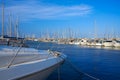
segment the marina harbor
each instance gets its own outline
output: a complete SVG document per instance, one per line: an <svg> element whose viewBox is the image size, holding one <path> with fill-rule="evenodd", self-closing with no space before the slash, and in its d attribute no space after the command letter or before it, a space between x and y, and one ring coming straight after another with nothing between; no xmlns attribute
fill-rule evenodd
<svg viewBox="0 0 120 80"><path fill-rule="evenodd" d="M120 80L120 0L0 0L0 80Z"/></svg>

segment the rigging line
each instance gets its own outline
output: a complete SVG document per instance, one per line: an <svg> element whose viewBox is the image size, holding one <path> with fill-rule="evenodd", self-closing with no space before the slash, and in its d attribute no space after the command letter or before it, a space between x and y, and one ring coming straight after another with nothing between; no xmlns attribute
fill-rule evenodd
<svg viewBox="0 0 120 80"><path fill-rule="evenodd" d="M54 45L55 44L54 48L55 47L54 49L58 50L59 48L58 42L57 43L51 43ZM58 39L57 37L57 42L58 40Z"/></svg>
<svg viewBox="0 0 120 80"><path fill-rule="evenodd" d="M41 42L39 41L37 41L36 48L37 49L41 48L40 47ZM38 44L38 45L37 46L37 44ZM43 46L43 45L42 44L42 46Z"/></svg>
<svg viewBox="0 0 120 80"><path fill-rule="evenodd" d="M22 47L23 44L22 44L13 58L10 62L10 63L7 68L9 68L12 64L16 57L20 51Z"/></svg>
<svg viewBox="0 0 120 80"><path fill-rule="evenodd" d="M56 51L57 49L59 52L59 49L61 53L63 48L64 49L63 47L62 49L62 45L57 43Z"/></svg>
<svg viewBox="0 0 120 80"><path fill-rule="evenodd" d="M37 45L36 49L39 49L40 45L40 42L38 42L38 47Z"/></svg>
<svg viewBox="0 0 120 80"><path fill-rule="evenodd" d="M68 60L66 58L66 62L68 62L71 67L77 72L80 74L81 74L81 73L90 78L96 80L101 80L97 78L90 75L86 73L81 71ZM60 56L62 59L64 58Z"/></svg>
<svg viewBox="0 0 120 80"><path fill-rule="evenodd" d="M50 50L54 49L56 46L54 46L54 43L48 43L53 45L50 45L53 47L50 47ZM48 48L48 50L49 50L49 49Z"/></svg>
<svg viewBox="0 0 120 80"><path fill-rule="evenodd" d="M48 59L51 53L51 52L48 48L48 54L46 58L47 59Z"/></svg>
<svg viewBox="0 0 120 80"><path fill-rule="evenodd" d="M64 46L61 51L63 53L66 47L65 43ZM67 42L66 39L65 42Z"/></svg>
<svg viewBox="0 0 120 80"><path fill-rule="evenodd" d="M53 51L53 50L55 51L54 49L55 49L56 46L54 46L55 45L55 43L51 43L49 42L49 44L52 44L50 48L48 48L48 51L50 52L50 51ZM52 50L53 49L53 50Z"/></svg>
<svg viewBox="0 0 120 80"><path fill-rule="evenodd" d="M60 72L60 68L59 59L57 59L58 67L57 74L58 72L58 80L61 80ZM59 57L59 56L58 55L58 57Z"/></svg>
<svg viewBox="0 0 120 80"><path fill-rule="evenodd" d="M36 46L37 46L35 42L34 43L33 47L36 48Z"/></svg>
<svg viewBox="0 0 120 80"><path fill-rule="evenodd" d="M55 47L53 46L49 49L48 47L48 53L49 53L47 57L45 58L48 59L51 54L54 56L53 52L51 51L53 47L54 48ZM50 44L55 45L52 43L47 43Z"/></svg>
<svg viewBox="0 0 120 80"><path fill-rule="evenodd" d="M60 49L60 45L56 44L55 49L55 51L58 51Z"/></svg>
<svg viewBox="0 0 120 80"><path fill-rule="evenodd" d="M66 47L66 45L67 44L62 44L63 47L61 47L61 53L63 53ZM65 42L66 43L66 39Z"/></svg>
<svg viewBox="0 0 120 80"><path fill-rule="evenodd" d="M59 52L63 53L66 47L66 45L64 44L62 45L63 47L61 47L61 51ZM59 43L58 45L60 46ZM66 41L65 40L65 42L66 42ZM63 46L63 45L64 45L65 46Z"/></svg>
<svg viewBox="0 0 120 80"><path fill-rule="evenodd" d="M35 42L33 40L32 43L30 46L33 48L37 48L37 46Z"/></svg>
<svg viewBox="0 0 120 80"><path fill-rule="evenodd" d="M47 57L45 58L48 59L50 55L55 56L55 51L52 51L48 49L48 53L49 53Z"/></svg>
<svg viewBox="0 0 120 80"><path fill-rule="evenodd" d="M58 80L62 80L60 78L60 67L58 65Z"/></svg>
<svg viewBox="0 0 120 80"><path fill-rule="evenodd" d="M51 50L56 46L52 46L55 44L53 43L48 42L48 45L51 44L53 45L49 48L48 49L48 53L49 53L47 57L45 58L48 59L51 54L54 56L54 52Z"/></svg>
<svg viewBox="0 0 120 80"><path fill-rule="evenodd" d="M54 53L54 55L57 54L57 59L56 57L57 65L58 69L57 70L58 76L57 74L58 80L61 80L60 71L60 63L59 65L60 61L60 55L59 57L58 53L55 53L56 51Z"/></svg>
<svg viewBox="0 0 120 80"><path fill-rule="evenodd" d="M35 48L35 42L34 41L30 42L32 43L31 46L33 48Z"/></svg>
<svg viewBox="0 0 120 80"><path fill-rule="evenodd" d="M88 74L80 71L80 70L69 61L67 59L67 61L73 69L79 73L83 73L86 77L87 76L92 79L97 80L101 80Z"/></svg>
<svg viewBox="0 0 120 80"><path fill-rule="evenodd" d="M41 44L38 40L38 43L33 45L36 45L36 49L39 49ZM52 45L51 49L48 49L48 52L51 53L50 51L52 48L52 47L55 47L53 46ZM50 54L47 54L49 55L45 58L48 59L50 55ZM47 46L46 44L45 48ZM49 42L48 45L49 47ZM37 46L37 44L38 44L38 45ZM42 46L43 48L43 45Z"/></svg>

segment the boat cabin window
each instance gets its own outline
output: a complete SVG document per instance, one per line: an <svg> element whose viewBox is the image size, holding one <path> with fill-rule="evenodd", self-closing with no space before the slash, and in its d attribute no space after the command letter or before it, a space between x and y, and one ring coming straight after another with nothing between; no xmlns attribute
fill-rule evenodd
<svg viewBox="0 0 120 80"><path fill-rule="evenodd" d="M104 41L107 42L113 42L111 41Z"/></svg>

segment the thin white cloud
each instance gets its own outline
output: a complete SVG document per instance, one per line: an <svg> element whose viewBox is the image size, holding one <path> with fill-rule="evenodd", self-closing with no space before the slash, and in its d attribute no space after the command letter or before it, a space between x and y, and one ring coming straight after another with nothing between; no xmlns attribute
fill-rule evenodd
<svg viewBox="0 0 120 80"><path fill-rule="evenodd" d="M50 6L43 4L45 5L41 4L34 3L30 5L30 4L23 3L25 4L16 5L6 6L5 10L6 10L7 13L12 12L14 16L15 15L18 16L22 19L28 20L33 19L56 19L64 17L64 18L67 17L82 16L90 14L92 10L92 7L90 6L81 4L81 5L66 6L54 5L48 5Z"/></svg>

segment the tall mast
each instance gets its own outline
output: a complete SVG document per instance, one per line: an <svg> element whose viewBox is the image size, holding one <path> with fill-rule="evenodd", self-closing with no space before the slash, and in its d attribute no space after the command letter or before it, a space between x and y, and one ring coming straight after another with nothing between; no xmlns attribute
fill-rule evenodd
<svg viewBox="0 0 120 80"><path fill-rule="evenodd" d="M2 38L4 38L4 3L2 3Z"/></svg>
<svg viewBox="0 0 120 80"><path fill-rule="evenodd" d="M18 22L18 18L17 16L16 25L16 37L18 38L19 37L18 28L19 20Z"/></svg>
<svg viewBox="0 0 120 80"><path fill-rule="evenodd" d="M18 30L18 16L17 18L15 28L15 37L18 38L19 37Z"/></svg>
<svg viewBox="0 0 120 80"><path fill-rule="evenodd" d="M11 16L11 12L9 15L9 22L10 26L9 24L10 28L10 37L12 37L12 23Z"/></svg>
<svg viewBox="0 0 120 80"><path fill-rule="evenodd" d="M94 22L94 38L96 41L97 36L96 27L96 19Z"/></svg>

